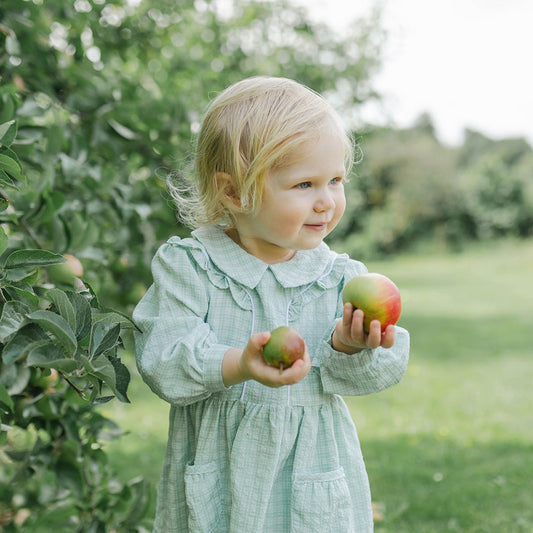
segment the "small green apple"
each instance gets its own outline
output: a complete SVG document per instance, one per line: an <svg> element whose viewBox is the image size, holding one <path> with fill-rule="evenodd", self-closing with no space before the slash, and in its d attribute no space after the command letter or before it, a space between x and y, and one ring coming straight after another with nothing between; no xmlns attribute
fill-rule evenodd
<svg viewBox="0 0 533 533"><path fill-rule="evenodd" d="M43 389L47 392L52 392L55 388L59 381L59 375L56 369L43 369L41 370L35 369L35 374L30 381L33 386Z"/></svg>
<svg viewBox="0 0 533 533"><path fill-rule="evenodd" d="M54 283L69 285L73 284L75 278L80 278L83 274L83 267L80 261L74 256L70 254L64 254L66 262L49 266L48 271L50 278Z"/></svg>
<svg viewBox="0 0 533 533"><path fill-rule="evenodd" d="M279 368L281 373L283 369L291 366L296 360L304 357L305 349L305 342L298 332L294 329L286 326L282 326L275 329L271 332L271 336L268 342L263 346L263 355L266 362L271 366Z"/></svg>
<svg viewBox="0 0 533 533"><path fill-rule="evenodd" d="M381 325L381 330L384 331L388 325L396 323L400 317L401 309L401 301L399 289L389 278L381 274L375 273L369 273L353 277L345 286L342 293L343 303L350 302L354 307L360 309L364 312L364 329L367 334L371 320L378 320Z"/></svg>

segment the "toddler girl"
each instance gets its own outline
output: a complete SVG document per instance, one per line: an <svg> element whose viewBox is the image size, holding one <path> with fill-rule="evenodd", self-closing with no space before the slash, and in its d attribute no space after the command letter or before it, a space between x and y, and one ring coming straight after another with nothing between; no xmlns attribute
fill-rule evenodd
<svg viewBox="0 0 533 533"><path fill-rule="evenodd" d="M373 524L369 484L354 423L341 395L364 395L378 392L399 382L406 370L409 348L408 332L391 325L382 334L379 322L373 321L368 335L363 332L363 312L342 304L341 291L349 279L368 270L363 264L330 250L323 240L338 223L345 209L344 180L353 159L353 146L336 113L321 96L294 81L281 78L256 77L234 84L216 97L207 110L197 142L194 194L186 194L178 187L171 187L185 221L197 228L190 238L171 237L156 253L152 265L154 282L132 315L142 332L136 337L138 370L154 392L171 404L169 438L158 492L155 531L163 533L186 532L281 533L372 532ZM281 372L265 363L261 351L274 328L285 324L299 331L306 343L305 357Z"/></svg>

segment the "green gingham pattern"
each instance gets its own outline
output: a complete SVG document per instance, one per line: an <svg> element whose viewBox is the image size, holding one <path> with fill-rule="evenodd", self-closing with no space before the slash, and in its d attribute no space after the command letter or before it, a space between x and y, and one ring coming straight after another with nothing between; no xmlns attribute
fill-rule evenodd
<svg viewBox="0 0 533 533"><path fill-rule="evenodd" d="M158 492L155 531L162 533L219 532L246 533L373 532L370 490L355 426L341 395L370 395L398 383L406 370L410 341L406 330L396 326L396 342L392 349L366 350L351 356L332 349L330 339L336 322L342 315L341 289L350 278L367 271L363 264L331 251L324 242L314 250L299 251L290 261L269 266L243 250L216 227L203 227L187 239L172 238L159 249L152 263L154 282L134 312L134 319L143 333L136 336L137 364L142 377L155 393L171 404L169 436ZM229 347L245 347L252 332L271 330L280 325L290 325L301 333L309 348L313 367L304 380L289 387L269 388L252 381L226 388L222 381L221 362Z"/></svg>

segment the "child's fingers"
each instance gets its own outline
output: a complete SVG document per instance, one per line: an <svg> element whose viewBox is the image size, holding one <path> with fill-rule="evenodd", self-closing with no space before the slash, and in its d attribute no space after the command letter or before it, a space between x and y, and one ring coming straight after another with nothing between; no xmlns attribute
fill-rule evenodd
<svg viewBox="0 0 533 533"><path fill-rule="evenodd" d="M393 325L389 325L385 330L382 335L381 345L385 348L390 348L393 346L395 339L395 328Z"/></svg>
<svg viewBox="0 0 533 533"><path fill-rule="evenodd" d="M360 309L355 309L353 315L351 323L350 334L353 339L360 342L364 340L364 331L363 327L364 321L364 312Z"/></svg>
<svg viewBox="0 0 533 533"><path fill-rule="evenodd" d="M255 350L259 350L267 343L271 335L269 331L262 332L256 333L251 336L249 340L249 346Z"/></svg>
<svg viewBox="0 0 533 533"><path fill-rule="evenodd" d="M249 360L252 378L266 386L273 387L279 387L296 383L302 379L309 372L311 365L309 353L306 346L303 359L297 359L289 368L281 370L277 367L271 366L267 364L262 355L261 347L267 342L270 337L270 333L266 332L265 334L261 333L255 334L250 337L249 346L253 349L249 351L255 351L255 355ZM256 346L258 350L253 350Z"/></svg>
<svg viewBox="0 0 533 533"><path fill-rule="evenodd" d="M261 374L255 379L263 384L270 387L277 388L282 386L294 384L301 380L307 374L309 369L306 367L306 363L303 360L299 359L288 368L281 371L279 368L266 365L261 370Z"/></svg>
<svg viewBox="0 0 533 533"><path fill-rule="evenodd" d="M369 332L367 337L367 341L366 343L369 348L376 348L381 345L382 341L381 326L380 322L377 320L372 320L370 323Z"/></svg>
<svg viewBox="0 0 533 533"><path fill-rule="evenodd" d="M305 377L311 368L311 364L309 358L300 359L296 360L288 369L284 369L280 376L278 373L280 379L279 383L282 385L289 385L294 384L298 382Z"/></svg>
<svg viewBox="0 0 533 533"><path fill-rule="evenodd" d="M344 304L342 321L343 325L347 330L350 329L352 323L352 319L354 310L353 305L348 302Z"/></svg>
<svg viewBox="0 0 533 533"><path fill-rule="evenodd" d="M311 368L311 363L309 353L307 347L306 347L303 359L297 359L290 367L285 369L281 373L278 368L276 370L277 374L275 380L278 386L295 384L305 377Z"/></svg>

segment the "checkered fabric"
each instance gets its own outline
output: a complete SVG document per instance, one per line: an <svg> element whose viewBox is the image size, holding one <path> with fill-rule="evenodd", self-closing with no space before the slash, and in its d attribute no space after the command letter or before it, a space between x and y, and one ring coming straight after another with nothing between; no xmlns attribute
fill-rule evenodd
<svg viewBox="0 0 533 533"><path fill-rule="evenodd" d="M290 261L269 265L247 253L216 227L202 227L188 239L171 238L157 251L152 264L154 282L134 311L134 320L142 331L136 335L137 365L144 380L156 394L170 403L169 436L158 492L155 530L160 533L197 532L268 533L365 533L373 531L370 489L355 425L341 395L371 395L397 383L406 371L410 340L406 330L397 327L395 345L390 349L367 349L353 356L335 351L329 342L336 322L342 315L341 289L349 279L368 270L363 264L331 251L325 243L312 250L298 251ZM312 370L299 384L272 389L253 381L225 388L220 368L225 352L231 347L244 348L252 332L271 330L280 325L289 325L299 331L307 343L312 361Z"/></svg>

